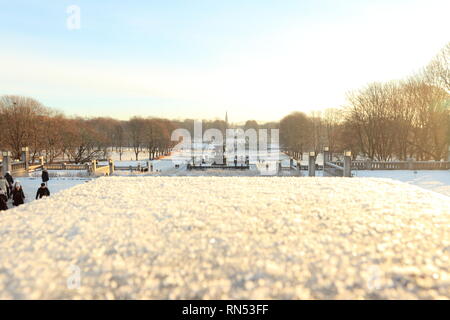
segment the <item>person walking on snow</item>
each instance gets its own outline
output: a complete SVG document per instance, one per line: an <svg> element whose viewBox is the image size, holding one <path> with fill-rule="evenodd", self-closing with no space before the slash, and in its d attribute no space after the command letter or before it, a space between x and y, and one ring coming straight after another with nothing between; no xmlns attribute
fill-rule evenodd
<svg viewBox="0 0 450 320"><path fill-rule="evenodd" d="M47 185L47 183L49 180L49 174L46 168L44 168L42 172L42 182L46 184L44 185Z"/></svg>
<svg viewBox="0 0 450 320"><path fill-rule="evenodd" d="M5 192L1 187L0 190L0 211L3 211L8 210L7 202L8 200L7 196Z"/></svg>
<svg viewBox="0 0 450 320"><path fill-rule="evenodd" d="M24 204L25 195L24 194L22 187L19 182L16 181L16 182L12 191L12 195L13 203L14 206L18 206Z"/></svg>
<svg viewBox="0 0 450 320"><path fill-rule="evenodd" d="M9 188L9 184L7 180L4 177L0 176L0 189L4 191L2 192L8 192Z"/></svg>
<svg viewBox="0 0 450 320"><path fill-rule="evenodd" d="M10 171L7 171L4 177L7 180L8 184L8 188L5 190L3 190L7 192L8 199L9 198L11 198L12 194L13 184L14 186L14 180L10 173Z"/></svg>
<svg viewBox="0 0 450 320"><path fill-rule="evenodd" d="M40 189L39 187L36 194L36 201L39 197L40 200L43 196L44 197L50 196L50 192L45 183L41 183Z"/></svg>

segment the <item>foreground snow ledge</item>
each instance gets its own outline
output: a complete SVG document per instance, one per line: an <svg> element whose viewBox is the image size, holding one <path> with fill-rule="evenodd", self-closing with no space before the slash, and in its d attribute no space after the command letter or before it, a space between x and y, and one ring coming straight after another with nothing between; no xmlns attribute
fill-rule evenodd
<svg viewBox="0 0 450 320"><path fill-rule="evenodd" d="M114 298L118 299L137 298L234 298L282 298L450 298L450 201L447 197L393 180L365 178L186 177L106 177L62 191L48 199L40 200L0 214L0 298L26 299L31 298ZM80 271L80 287L76 289L78 271Z"/></svg>

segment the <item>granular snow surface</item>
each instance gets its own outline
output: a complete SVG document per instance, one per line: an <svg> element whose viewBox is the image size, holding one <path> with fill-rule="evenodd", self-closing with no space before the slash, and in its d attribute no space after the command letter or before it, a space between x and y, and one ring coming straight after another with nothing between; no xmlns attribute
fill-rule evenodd
<svg viewBox="0 0 450 320"><path fill-rule="evenodd" d="M60 192L51 197L0 213L0 298L5 299L252 299L427 299L450 298L450 201L448 197L394 180L369 178L233 177L105 177Z"/></svg>

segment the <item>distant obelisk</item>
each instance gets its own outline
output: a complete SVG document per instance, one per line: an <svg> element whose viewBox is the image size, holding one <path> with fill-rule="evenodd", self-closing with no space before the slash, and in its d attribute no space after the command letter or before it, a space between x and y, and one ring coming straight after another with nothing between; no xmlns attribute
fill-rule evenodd
<svg viewBox="0 0 450 320"><path fill-rule="evenodd" d="M228 128L228 117L227 112L226 110L225 119L225 129L223 133L223 165L226 165L226 155L225 157L226 151L226 145L227 141L226 136L226 132Z"/></svg>
<svg viewBox="0 0 450 320"><path fill-rule="evenodd" d="M226 128L228 128L228 117L227 112L226 110L225 120Z"/></svg>

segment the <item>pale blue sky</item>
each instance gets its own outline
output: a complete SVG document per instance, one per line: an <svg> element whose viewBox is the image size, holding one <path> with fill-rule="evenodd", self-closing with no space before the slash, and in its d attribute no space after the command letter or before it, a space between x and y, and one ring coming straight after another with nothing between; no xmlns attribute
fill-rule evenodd
<svg viewBox="0 0 450 320"><path fill-rule="evenodd" d="M176 118L209 118L222 117L227 109L231 121L241 121L247 119L276 120L294 110L308 111L341 106L345 101L345 93L369 82L401 78L421 68L449 39L450 23L448 17L450 6L448 0L408 1L401 0L381 1L323 1L319 0L303 1L234 0L214 1L116 1L58 0L0 1L0 94L20 94L35 97L47 106L59 109L70 115L97 116L106 115L124 119L135 114ZM75 4L81 8L81 30L68 30L66 8Z"/></svg>

